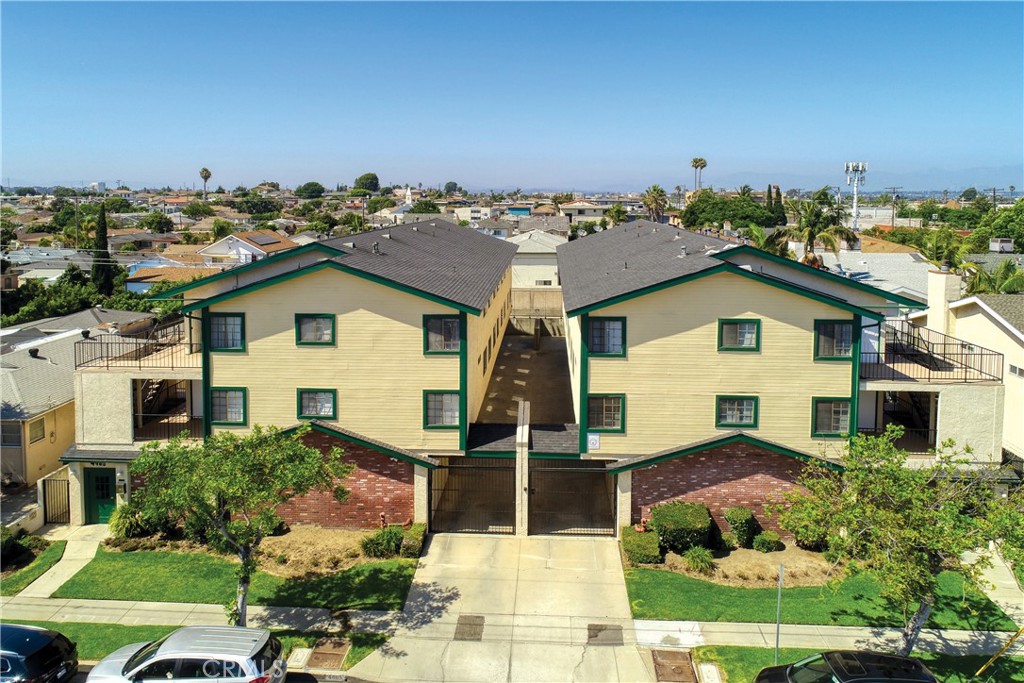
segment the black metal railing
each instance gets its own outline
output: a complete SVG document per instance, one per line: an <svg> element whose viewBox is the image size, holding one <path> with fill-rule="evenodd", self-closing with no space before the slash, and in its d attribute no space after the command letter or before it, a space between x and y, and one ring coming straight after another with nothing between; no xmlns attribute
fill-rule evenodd
<svg viewBox="0 0 1024 683"><path fill-rule="evenodd" d="M75 356L76 368L89 367L124 367L176 369L201 367L201 344L189 342L184 321L179 321L153 329L144 337L124 337L116 335L103 335L78 341L75 346Z"/></svg>
<svg viewBox="0 0 1024 683"><path fill-rule="evenodd" d="M937 431L933 429L904 428L903 436L894 441L894 446L912 454L926 454L935 448ZM862 429L857 430L862 434L873 436L879 436L885 433L884 429Z"/></svg>
<svg viewBox="0 0 1024 683"><path fill-rule="evenodd" d="M879 351L861 352L860 375L862 379L871 380L945 382L969 382L1002 381L1003 371L1003 355L999 353L929 329L912 325L908 320L887 321L881 328L879 336Z"/></svg>
<svg viewBox="0 0 1024 683"><path fill-rule="evenodd" d="M134 424L134 441L148 441L167 440L183 434L189 439L201 439L203 435L202 430L202 419L198 417L192 417L183 412L168 414L145 414L133 416Z"/></svg>

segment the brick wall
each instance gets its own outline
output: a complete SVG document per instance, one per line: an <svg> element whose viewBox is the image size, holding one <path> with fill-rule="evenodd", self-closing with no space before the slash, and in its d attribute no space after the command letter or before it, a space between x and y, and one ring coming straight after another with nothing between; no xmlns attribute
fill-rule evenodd
<svg viewBox="0 0 1024 683"><path fill-rule="evenodd" d="M763 527L780 531L776 521L767 517L764 508L766 501L781 501L783 492L801 489L795 482L804 465L801 461L747 444L737 443L665 461L632 472L632 522L638 522L641 517L650 518L650 510L654 505L675 500L704 503L710 508L712 516L722 530L729 530L723 514L726 508L742 506L751 508Z"/></svg>
<svg viewBox="0 0 1024 683"><path fill-rule="evenodd" d="M375 528L379 526L380 513L385 513L388 523L403 523L414 518L414 465L384 455L374 450L312 430L304 438L305 443L326 453L335 445L344 449L343 461L356 464L356 468L343 483L350 493L347 503L338 503L330 492L315 492L303 497L295 498L279 508L279 513L288 524L307 523L336 528Z"/></svg>

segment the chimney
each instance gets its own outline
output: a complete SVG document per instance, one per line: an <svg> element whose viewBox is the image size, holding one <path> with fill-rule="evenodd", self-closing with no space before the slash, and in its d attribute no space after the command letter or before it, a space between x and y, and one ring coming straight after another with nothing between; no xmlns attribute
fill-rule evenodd
<svg viewBox="0 0 1024 683"><path fill-rule="evenodd" d="M39 358L39 354L40 352L39 348L31 348L30 347L29 352L30 357L35 358Z"/></svg>
<svg viewBox="0 0 1024 683"><path fill-rule="evenodd" d="M949 304L961 298L961 291L962 281L960 275L949 271L947 266L940 270L929 270L928 275L927 300L928 304L926 326L935 331L945 334L949 334Z"/></svg>
<svg viewBox="0 0 1024 683"><path fill-rule="evenodd" d="M81 336L85 339L89 339L90 337L91 331L87 329L83 329L82 331L81 329Z"/></svg>

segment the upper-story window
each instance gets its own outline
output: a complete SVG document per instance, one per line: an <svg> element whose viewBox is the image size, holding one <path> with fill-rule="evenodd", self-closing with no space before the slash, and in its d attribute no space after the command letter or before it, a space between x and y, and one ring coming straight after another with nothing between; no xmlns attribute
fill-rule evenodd
<svg viewBox="0 0 1024 683"><path fill-rule="evenodd" d="M756 352L760 350L760 319L719 319L718 324L718 351L741 351Z"/></svg>
<svg viewBox="0 0 1024 683"><path fill-rule="evenodd" d="M20 447L22 444L21 424L16 422L9 422L0 425L0 446L9 447Z"/></svg>
<svg viewBox="0 0 1024 683"><path fill-rule="evenodd" d="M246 346L245 331L245 315L241 313L212 313L209 320L210 328L210 351L244 351Z"/></svg>
<svg viewBox="0 0 1024 683"><path fill-rule="evenodd" d="M447 429L458 428L460 424L460 393L448 391L424 391L423 428L428 429Z"/></svg>
<svg viewBox="0 0 1024 683"><path fill-rule="evenodd" d="M313 418L336 419L337 413L337 391L333 389L305 389L299 388L297 392L297 418Z"/></svg>
<svg viewBox="0 0 1024 683"><path fill-rule="evenodd" d="M588 414L587 427L589 431L606 432L625 432L625 396L621 394L607 395L597 395L591 394L588 398Z"/></svg>
<svg viewBox="0 0 1024 683"><path fill-rule="evenodd" d="M849 399L813 398L812 432L814 437L841 437L849 434L851 401Z"/></svg>
<svg viewBox="0 0 1024 683"><path fill-rule="evenodd" d="M29 439L30 443L34 443L45 438L45 418L40 418L29 423Z"/></svg>
<svg viewBox="0 0 1024 683"><path fill-rule="evenodd" d="M460 352L461 342L460 318L456 316L434 315L424 315L424 353L433 354L443 354L456 353Z"/></svg>
<svg viewBox="0 0 1024 683"><path fill-rule="evenodd" d="M735 427L756 428L758 424L758 396L717 396L716 401L716 427Z"/></svg>
<svg viewBox="0 0 1024 683"><path fill-rule="evenodd" d="M301 313L295 315L296 345L335 345L335 323L336 317L332 314L311 314Z"/></svg>
<svg viewBox="0 0 1024 683"><path fill-rule="evenodd" d="M626 345L626 318L609 318L593 317L588 320L589 329L588 336L588 350L590 355L597 355L620 356L625 355Z"/></svg>
<svg viewBox="0 0 1024 683"><path fill-rule="evenodd" d="M852 358L853 350L853 321L831 320L816 320L815 325L815 347L814 358L821 360L848 360Z"/></svg>

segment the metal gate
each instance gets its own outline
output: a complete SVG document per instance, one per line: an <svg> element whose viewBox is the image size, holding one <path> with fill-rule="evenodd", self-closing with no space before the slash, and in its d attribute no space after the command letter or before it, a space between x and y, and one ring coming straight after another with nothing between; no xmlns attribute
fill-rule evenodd
<svg viewBox="0 0 1024 683"><path fill-rule="evenodd" d="M43 479L43 495L44 523L65 524L70 523L70 508L69 479Z"/></svg>
<svg viewBox="0 0 1024 683"><path fill-rule="evenodd" d="M529 471L529 535L549 535L615 536L615 478L606 473L603 461L563 460L531 460Z"/></svg>
<svg viewBox="0 0 1024 683"><path fill-rule="evenodd" d="M512 534L515 526L515 459L506 458L453 457L449 458L438 458L445 464L430 471L431 491L431 532L446 532Z"/></svg>

